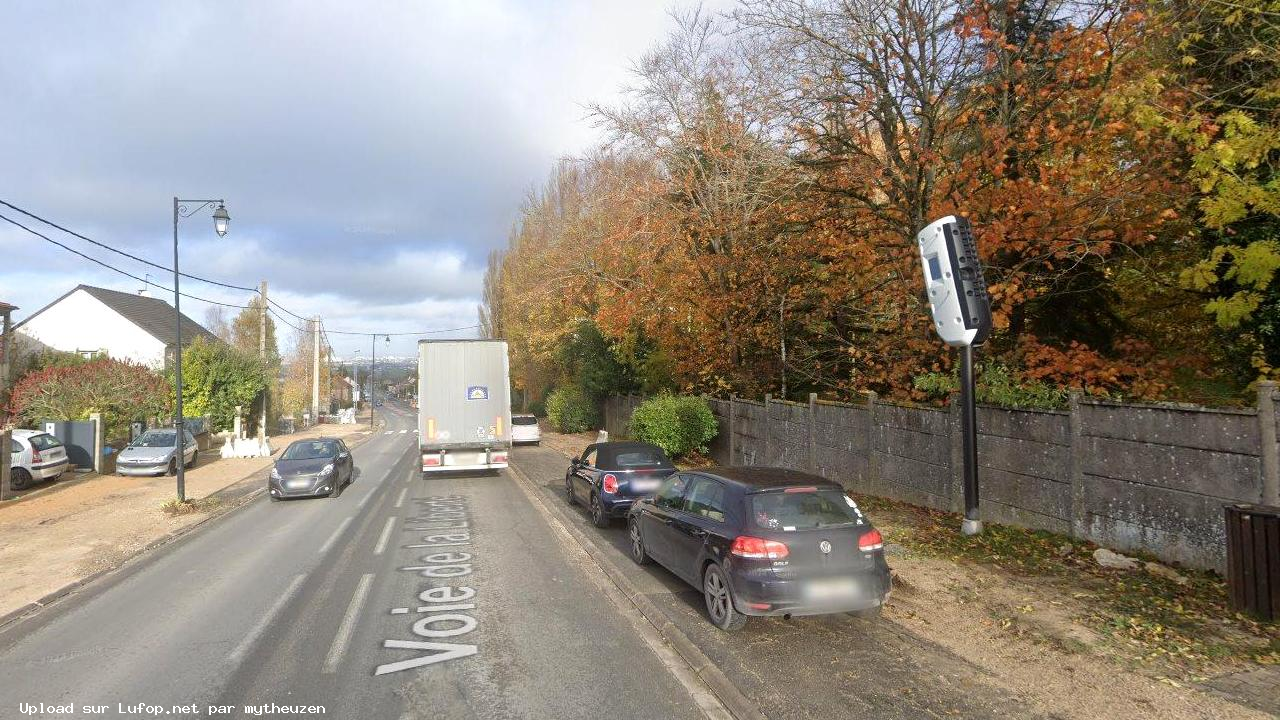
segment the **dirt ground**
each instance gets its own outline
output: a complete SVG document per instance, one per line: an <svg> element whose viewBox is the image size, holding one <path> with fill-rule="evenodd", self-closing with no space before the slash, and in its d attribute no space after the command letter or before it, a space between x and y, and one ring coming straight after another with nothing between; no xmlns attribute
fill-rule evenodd
<svg viewBox="0 0 1280 720"><path fill-rule="evenodd" d="M1242 630L1250 624L1238 618L1225 619L1216 630L1232 640L1230 653L1225 642L1184 645L1176 630L1114 615L1114 605L1099 600L1116 586L1085 570L1092 561L1085 544L1073 544L1069 551L1078 555L1065 562L1051 549L1048 561L1063 566L1042 574L1002 566L999 555L990 563L971 557L951 557L923 540L920 517L908 505L878 501L869 503L869 514L886 536L888 559L895 576L895 589L882 618L958 654L1025 699L1033 713L1062 718L1249 718L1280 717L1280 683L1276 666L1270 664L1267 629L1252 635ZM596 439L595 432L563 435L544 431L542 443L568 455L576 455ZM1248 676L1244 692L1222 693L1213 691L1216 677ZM1213 581L1200 579L1184 588L1169 585L1167 601Z"/></svg>
<svg viewBox="0 0 1280 720"><path fill-rule="evenodd" d="M71 485L0 505L0 616L13 611L82 578L123 563L148 544L172 532L200 521L219 508L209 496L242 481L263 482L272 458L220 459L220 445L201 453L197 466L185 472L186 498L197 501L198 511L174 515L161 508L176 496L173 476L145 477L104 476L92 477ZM277 452L293 440L321 435L356 439L369 433L367 426L326 424L291 435L272 437L272 446Z"/></svg>

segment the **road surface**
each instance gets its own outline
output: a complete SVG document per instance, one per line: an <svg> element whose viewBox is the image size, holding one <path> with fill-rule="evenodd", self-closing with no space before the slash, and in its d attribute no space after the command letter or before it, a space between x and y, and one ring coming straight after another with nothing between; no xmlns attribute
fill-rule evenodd
<svg viewBox="0 0 1280 720"><path fill-rule="evenodd" d="M386 427L354 451L359 477L337 498L272 503L264 496L0 632L0 717L248 717L297 710L339 718L723 718L743 705L720 701L725 689L704 678L708 662L751 708L744 717L1021 717L1020 705L962 660L890 623L842 617L752 621L742 633L724 634L705 621L699 595L660 568L634 566L627 557L624 527L599 530L562 498L564 457L545 447L517 448L515 469L501 475L423 478L418 469L413 417L406 408L386 407ZM624 584L643 594L659 617L644 618L621 590ZM666 624L692 643L679 653L658 632Z"/></svg>
<svg viewBox="0 0 1280 720"><path fill-rule="evenodd" d="M386 429L353 451L359 476L338 498L271 503L265 497L0 633L0 716L68 717L58 711L73 703L76 718L102 706L105 716L143 716L151 711L193 716L243 717L247 706L322 706L326 716L341 718L597 717L606 699L614 717L703 717L695 698L606 597L589 568L584 568L507 477L423 478L417 467L413 416L405 409L387 406ZM426 548L409 546L449 544L434 536L453 535L457 546ZM209 705L235 708L229 714L211 714Z"/></svg>

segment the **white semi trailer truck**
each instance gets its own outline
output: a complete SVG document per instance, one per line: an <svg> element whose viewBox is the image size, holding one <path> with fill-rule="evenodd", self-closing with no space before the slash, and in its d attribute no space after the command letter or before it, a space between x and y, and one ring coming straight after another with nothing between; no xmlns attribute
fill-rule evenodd
<svg viewBox="0 0 1280 720"><path fill-rule="evenodd" d="M499 340L424 340L419 342L418 431L423 472L495 470L507 467L510 448L510 389L507 343Z"/></svg>

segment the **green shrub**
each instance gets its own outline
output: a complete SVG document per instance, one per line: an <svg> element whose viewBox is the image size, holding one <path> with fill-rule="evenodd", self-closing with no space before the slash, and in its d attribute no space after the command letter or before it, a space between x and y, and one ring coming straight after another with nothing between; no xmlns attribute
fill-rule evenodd
<svg viewBox="0 0 1280 720"><path fill-rule="evenodd" d="M528 403L528 407L527 412L538 417L547 417L546 401L543 399L539 399Z"/></svg>
<svg viewBox="0 0 1280 720"><path fill-rule="evenodd" d="M658 445L674 458L695 450L706 452L706 446L718 433L718 424L706 401L698 397L678 396L664 393L647 400L634 410L629 426L630 436L634 439Z"/></svg>
<svg viewBox="0 0 1280 720"><path fill-rule="evenodd" d="M993 362L982 365L977 375L976 400L981 403L1014 408L1057 409L1066 408L1070 394L1065 389L1037 381L1020 381L1008 367ZM942 399L959 390L959 381L956 374L932 372L914 378L914 388L924 392L932 399Z"/></svg>
<svg viewBox="0 0 1280 720"><path fill-rule="evenodd" d="M599 414L595 403L581 386L575 385L568 385L556 389L546 397L546 416L552 428L563 433L575 433L582 432L595 428L599 422Z"/></svg>

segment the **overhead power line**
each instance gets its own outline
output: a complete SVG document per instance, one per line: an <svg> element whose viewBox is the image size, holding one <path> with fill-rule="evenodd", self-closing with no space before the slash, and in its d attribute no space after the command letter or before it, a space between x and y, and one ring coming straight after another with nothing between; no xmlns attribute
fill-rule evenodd
<svg viewBox="0 0 1280 720"><path fill-rule="evenodd" d="M113 271L149 285L153 285L170 294L174 291L150 280L113 266L105 262L81 252L47 236L4 215L0 215L0 219L5 221L29 233L45 240L80 257ZM185 293L179 292L179 296L211 304L242 309L246 309L251 306L227 303Z"/></svg>
<svg viewBox="0 0 1280 720"><path fill-rule="evenodd" d="M172 273L173 269L145 259L95 240L35 214L22 208L0 199L1 204L40 222L92 244L149 266ZM214 285L237 290L252 292L258 292L257 288L244 287L198 276L183 272L179 272L180 276Z"/></svg>
<svg viewBox="0 0 1280 720"><path fill-rule="evenodd" d="M333 334L356 336L372 335L381 336L418 336L460 331L474 329L482 327L478 324L467 326L409 332L364 332L333 330L326 331Z"/></svg>

